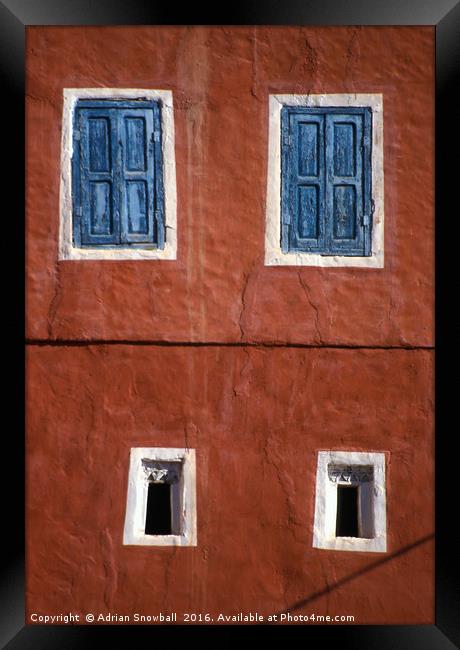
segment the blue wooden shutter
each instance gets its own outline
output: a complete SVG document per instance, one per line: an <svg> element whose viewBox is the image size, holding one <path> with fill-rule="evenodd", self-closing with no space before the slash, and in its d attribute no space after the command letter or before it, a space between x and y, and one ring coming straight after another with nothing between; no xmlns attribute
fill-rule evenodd
<svg viewBox="0 0 460 650"><path fill-rule="evenodd" d="M281 116L281 244L282 252L295 251L314 252L324 255L339 255L362 256L371 255L372 212L371 205L371 148L372 114L370 108L294 107L282 107Z"/></svg>
<svg viewBox="0 0 460 650"><path fill-rule="evenodd" d="M120 234L119 206L117 201L116 182L116 161L117 121L115 109L103 108L83 108L77 110L74 133L74 180L73 185L74 237L76 245L115 244L119 242Z"/></svg>
<svg viewBox="0 0 460 650"><path fill-rule="evenodd" d="M120 100L82 100L75 113L73 146L74 152L72 163L73 226L74 242L76 246L124 246L149 245L163 249L165 240L164 225L163 155L161 144L161 107L159 102Z"/></svg>
<svg viewBox="0 0 460 650"><path fill-rule="evenodd" d="M149 108L127 108L119 111L119 127L120 131L119 152L120 163L119 197L121 209L121 242L130 244L141 243L154 243L157 239L157 232L155 216L155 179L154 151L155 135L153 110Z"/></svg>
<svg viewBox="0 0 460 650"><path fill-rule="evenodd" d="M158 248L163 249L165 244L165 202L164 193L163 170L164 163L162 145L161 113L162 107L160 101L153 102L153 121L154 127L153 150L153 164L155 172L154 191L155 199L154 210L156 229L156 236L155 240Z"/></svg>
<svg viewBox="0 0 460 650"><path fill-rule="evenodd" d="M326 114L326 165L327 169L326 202L325 254L362 256L371 254L370 239L371 224L370 175L370 112L363 109L336 109L336 111Z"/></svg>
<svg viewBox="0 0 460 650"><path fill-rule="evenodd" d="M325 170L324 136L325 124L324 115L315 113L307 109L282 108L281 144L282 160L282 228L281 239L283 251L298 251L321 252L324 247Z"/></svg>

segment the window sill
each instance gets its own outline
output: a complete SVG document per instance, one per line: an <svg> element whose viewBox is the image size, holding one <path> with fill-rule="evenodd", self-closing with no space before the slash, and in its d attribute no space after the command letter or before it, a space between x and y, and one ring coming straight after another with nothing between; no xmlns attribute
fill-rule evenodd
<svg viewBox="0 0 460 650"><path fill-rule="evenodd" d="M314 253L296 252L282 253L279 247L274 248L267 245L265 255L265 266L303 266L326 267L350 267L373 268L384 268L383 250L378 251L369 256L327 256Z"/></svg>
<svg viewBox="0 0 460 650"><path fill-rule="evenodd" d="M125 535L123 542L124 545L146 546L186 546L195 545L191 539L185 535L146 535L142 533L130 535L129 533Z"/></svg>
<svg viewBox="0 0 460 650"><path fill-rule="evenodd" d="M348 551L377 552L386 552L386 541L384 537L367 539L369 538L342 537L324 538L317 534L316 541L313 545L316 548L329 550Z"/></svg>
<svg viewBox="0 0 460 650"><path fill-rule="evenodd" d="M59 254L59 260L110 260L114 261L123 260L176 260L176 249L175 240L171 235L171 230L168 228L168 235L169 241L165 243L164 249L160 249L146 246L145 248L139 247L95 247L79 248L67 245L63 245L60 249Z"/></svg>

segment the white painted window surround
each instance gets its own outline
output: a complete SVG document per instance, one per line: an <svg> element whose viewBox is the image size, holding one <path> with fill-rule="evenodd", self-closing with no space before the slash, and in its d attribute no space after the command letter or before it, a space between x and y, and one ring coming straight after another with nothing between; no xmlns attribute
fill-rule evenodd
<svg viewBox="0 0 460 650"><path fill-rule="evenodd" d="M323 451L319 451L317 465L313 547L324 549L351 551L386 552L387 548L385 470L385 453L379 452ZM340 479L331 480L331 474L336 466L346 466L358 474L371 467L371 479L359 484L359 506L358 511L359 527L365 537L336 537L337 499L338 484L348 484Z"/></svg>
<svg viewBox="0 0 460 650"><path fill-rule="evenodd" d="M175 260L177 256L177 220L176 173L174 143L174 129L173 96L171 90L137 89L105 88L64 88L63 93L63 112L61 146L60 215L59 252L59 260ZM160 99L162 103L161 117L162 127L163 173L165 210L165 245L163 249L132 248L119 246L109 249L101 247L87 248L74 247L72 233L72 173L71 164L73 152L73 117L76 104L79 99L140 99Z"/></svg>
<svg viewBox="0 0 460 650"><path fill-rule="evenodd" d="M131 448L127 500L123 541L123 545L170 546L197 546L196 495L196 469L195 450L182 448L154 448ZM161 468L167 463L174 463L174 467L181 466L180 479L172 492L172 515L175 520L174 527L180 530L179 534L163 535L153 535L145 534L148 488L150 478L146 467L154 465L156 460Z"/></svg>
<svg viewBox="0 0 460 650"><path fill-rule="evenodd" d="M268 170L267 181L265 246L265 266L272 266L358 267L363 268L384 268L384 178L383 155L383 94L274 94L269 96ZM280 224L281 168L280 144L281 110L284 105L314 107L370 107L372 111L372 196L375 206L373 217L372 240L372 255L368 257L328 256L305 252L293 252L283 253L281 249Z"/></svg>

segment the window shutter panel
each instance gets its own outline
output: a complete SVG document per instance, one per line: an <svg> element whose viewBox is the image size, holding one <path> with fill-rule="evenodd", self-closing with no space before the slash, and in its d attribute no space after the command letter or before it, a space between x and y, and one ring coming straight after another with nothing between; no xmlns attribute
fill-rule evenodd
<svg viewBox="0 0 460 650"><path fill-rule="evenodd" d="M362 147L363 157L363 201L364 253L365 256L371 256L372 252L372 232L374 204L372 198L372 112L370 108L365 108L363 114L363 143Z"/></svg>
<svg viewBox="0 0 460 650"><path fill-rule="evenodd" d="M73 204L75 228L73 233L77 244L89 245L94 244L118 244L120 236L119 207L117 200L115 167L117 128L115 110L101 108L77 109L74 133L74 199Z"/></svg>
<svg viewBox="0 0 460 650"><path fill-rule="evenodd" d="M118 111L119 143L118 157L119 181L118 185L121 222L121 243L155 243L156 234L154 214L154 185L155 181L154 158L154 140L153 111L149 108L127 108Z"/></svg>
<svg viewBox="0 0 460 650"><path fill-rule="evenodd" d="M155 197L155 205L156 243L158 248L163 249L165 242L165 201L164 196L163 167L164 163L163 159L162 142L161 115L161 106L160 102L155 102L153 108L154 139L153 144L153 149L155 177L154 187Z"/></svg>
<svg viewBox="0 0 460 650"><path fill-rule="evenodd" d="M370 127L363 111L350 113L345 112L326 114L326 165L327 169L325 247L326 254L352 255L370 255L370 216Z"/></svg>
<svg viewBox="0 0 460 650"><path fill-rule="evenodd" d="M288 109L283 108L281 112L281 140L280 144L281 158L281 248L283 253L289 252L290 248L290 231L292 215L291 186L291 179L290 166L291 162L290 139L289 113Z"/></svg>
<svg viewBox="0 0 460 650"><path fill-rule="evenodd" d="M284 240L287 250L296 251L321 252L324 246L325 171L324 148L324 130L325 124L324 115L313 114L306 109L292 109L283 109L285 113L282 131L282 162L285 166L282 170L283 186L282 211L283 223L288 225L288 234L284 232Z"/></svg>

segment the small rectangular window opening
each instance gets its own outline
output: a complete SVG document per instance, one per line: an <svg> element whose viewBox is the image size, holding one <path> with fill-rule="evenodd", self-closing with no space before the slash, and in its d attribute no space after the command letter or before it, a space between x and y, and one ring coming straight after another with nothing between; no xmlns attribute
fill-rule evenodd
<svg viewBox="0 0 460 650"><path fill-rule="evenodd" d="M168 535L172 534L171 500L171 485L166 483L158 483L150 482L148 485L147 508L146 515L145 534L152 535Z"/></svg>
<svg viewBox="0 0 460 650"><path fill-rule="evenodd" d="M181 535L182 487L182 462L160 461L144 458L142 462L145 477L147 481L146 490L145 521L144 534L149 535Z"/></svg>
<svg viewBox="0 0 460 650"><path fill-rule="evenodd" d="M196 546L197 541L196 520L196 468L195 449L183 448L137 447L130 449L130 460L123 544L143 546Z"/></svg>
<svg viewBox="0 0 460 650"><path fill-rule="evenodd" d="M337 485L337 507L336 530L336 537L360 537L358 521L358 510L359 486Z"/></svg>
<svg viewBox="0 0 460 650"><path fill-rule="evenodd" d="M386 552L386 517L385 452L361 452L337 450L318 451L313 547L346 551Z"/></svg>

